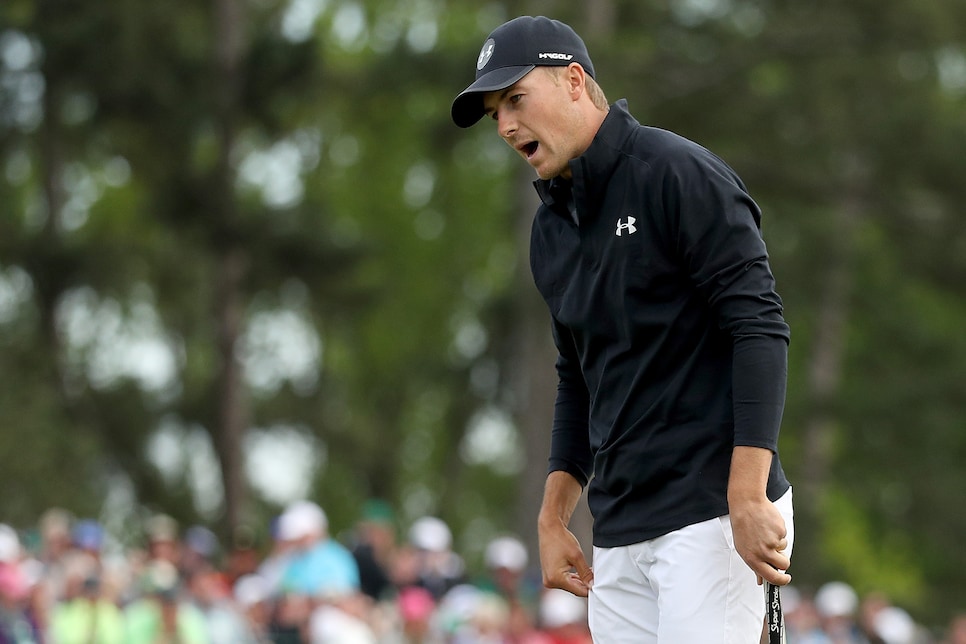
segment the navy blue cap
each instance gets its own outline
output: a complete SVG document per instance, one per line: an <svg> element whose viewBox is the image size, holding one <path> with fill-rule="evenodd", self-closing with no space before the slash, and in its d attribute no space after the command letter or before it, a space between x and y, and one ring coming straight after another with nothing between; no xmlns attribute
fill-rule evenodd
<svg viewBox="0 0 966 644"><path fill-rule="evenodd" d="M476 64L476 80L458 95L452 104L451 115L456 125L466 128L474 124L484 115L482 95L488 92L505 89L518 81L537 66L566 66L574 62L579 63L592 78L596 74L585 44L572 28L562 22L544 17L521 16L503 24L490 33L481 50Z"/></svg>

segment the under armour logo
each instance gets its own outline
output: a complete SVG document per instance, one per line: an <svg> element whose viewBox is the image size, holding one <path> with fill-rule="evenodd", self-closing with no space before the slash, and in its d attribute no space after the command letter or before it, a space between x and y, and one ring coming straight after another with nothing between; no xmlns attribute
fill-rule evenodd
<svg viewBox="0 0 966 644"><path fill-rule="evenodd" d="M628 215L626 223L619 219L617 223L616 236L622 236L622 232L626 230L629 236L637 231L636 225L635 227L636 218Z"/></svg>
<svg viewBox="0 0 966 644"><path fill-rule="evenodd" d="M495 48L495 40L491 38L484 43L479 55L477 65L477 70L482 70L490 60Z"/></svg>

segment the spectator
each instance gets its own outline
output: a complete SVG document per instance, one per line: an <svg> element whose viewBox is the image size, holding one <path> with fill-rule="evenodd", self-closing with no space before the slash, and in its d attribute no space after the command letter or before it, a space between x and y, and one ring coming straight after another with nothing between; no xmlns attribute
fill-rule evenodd
<svg viewBox="0 0 966 644"><path fill-rule="evenodd" d="M416 562L416 583L430 591L437 602L451 589L464 581L465 566L462 558L452 550L452 534L446 523L437 517L425 516L416 520L412 525L409 532L409 540L415 552Z"/></svg>
<svg viewBox="0 0 966 644"><path fill-rule="evenodd" d="M542 628L541 632L546 639L541 641L547 644L591 644L591 637L587 622L586 600L559 589L548 589L543 593L540 604L540 624Z"/></svg>
<svg viewBox="0 0 966 644"><path fill-rule="evenodd" d="M40 548L40 560L46 564L56 564L71 547L71 534L70 530L71 518L67 511L60 508L51 508L43 513L39 521L39 526L41 543Z"/></svg>
<svg viewBox="0 0 966 644"><path fill-rule="evenodd" d="M200 611L181 596L181 587L178 570L170 561L159 559L151 563L140 580L143 596L127 606L125 610L126 633L125 644L209 644L204 618Z"/></svg>
<svg viewBox="0 0 966 644"><path fill-rule="evenodd" d="M14 529L5 524L0 524L0 644L33 644L40 641L37 625L29 619L27 608L30 591L29 584L20 566L22 550L18 535Z"/></svg>
<svg viewBox="0 0 966 644"><path fill-rule="evenodd" d="M195 563L193 571L189 573L188 580L190 594L204 617L209 644L257 644L257 640L243 612L234 600L221 574L209 563Z"/></svg>
<svg viewBox="0 0 966 644"><path fill-rule="evenodd" d="M269 623L269 639L274 644L305 644L308 640L308 624L312 611L312 600L309 596L293 593L283 593L275 598L272 614Z"/></svg>
<svg viewBox="0 0 966 644"><path fill-rule="evenodd" d="M377 644L377 638L367 619L372 599L360 592L328 597L323 601L319 602L309 618L309 644Z"/></svg>
<svg viewBox="0 0 966 644"><path fill-rule="evenodd" d="M49 633L51 642L58 644L125 644L123 614L116 604L103 596L101 580L98 575L92 575L83 580L79 594L75 597L60 603L54 607L51 617Z"/></svg>
<svg viewBox="0 0 966 644"><path fill-rule="evenodd" d="M868 644L867 640L862 634L856 619L856 613L858 606L858 597L852 586L840 581L832 581L821 586L815 595L815 604L822 621L822 628L828 637L831 644Z"/></svg>
<svg viewBox="0 0 966 644"><path fill-rule="evenodd" d="M966 612L957 614L951 619L946 636L942 644L966 644Z"/></svg>
<svg viewBox="0 0 966 644"><path fill-rule="evenodd" d="M269 634L271 615L271 605L268 582L256 573L241 576L234 585L234 598L243 612L250 630L259 644L269 644L271 640Z"/></svg>
<svg viewBox="0 0 966 644"><path fill-rule="evenodd" d="M883 639L878 635L876 623L877 617L883 609L888 608L891 604L885 594L878 592L865 594L859 605L858 625L863 635L869 642L869 644L885 644Z"/></svg>
<svg viewBox="0 0 966 644"><path fill-rule="evenodd" d="M101 552L104 540L104 529L98 521L91 519L81 519L74 524L71 532L73 549L87 556L99 564L101 560Z"/></svg>
<svg viewBox="0 0 966 644"><path fill-rule="evenodd" d="M291 553L285 564L280 586L284 594L280 601L278 626L284 629L288 638L297 627L305 642L331 642L334 633L344 632L345 641L365 641L371 635L364 618L369 602L361 592L358 566L350 551L329 535L327 518L323 510L315 503L302 500L289 505L278 520L278 539L291 545Z"/></svg>
<svg viewBox="0 0 966 644"><path fill-rule="evenodd" d="M504 621L509 617L494 600L500 599L492 593L486 592L471 584L461 583L453 587L444 595L439 603L436 618L438 626L446 641L451 644L472 644L492 641L492 632L503 617Z"/></svg>
<svg viewBox="0 0 966 644"><path fill-rule="evenodd" d="M874 620L874 633L878 641L884 644L917 644L921 641L917 634L917 625L908 613L903 609L889 604L876 613Z"/></svg>
<svg viewBox="0 0 966 644"><path fill-rule="evenodd" d="M37 599L35 603L40 623L46 624L50 613L57 602L64 599L66 590L66 560L72 548L70 528L71 518L66 510L59 508L50 508L42 514L38 523L40 540L38 556L42 572L36 591Z"/></svg>
<svg viewBox="0 0 966 644"><path fill-rule="evenodd" d="M265 581L270 596L275 597L281 594L282 577L295 553L295 542L282 538L279 529L282 517L278 516L271 521L269 528L271 539L271 549L257 566L256 573Z"/></svg>
<svg viewBox="0 0 966 644"><path fill-rule="evenodd" d="M508 598L516 598L520 595L529 558L525 545L518 538L511 536L503 536L493 539L488 543L484 553L484 560L495 591Z"/></svg>
<svg viewBox="0 0 966 644"><path fill-rule="evenodd" d="M327 518L321 507L311 501L299 501L290 505L281 516L279 522L279 538L292 544L294 553L287 563L281 579L282 589L289 593L300 594L310 597L350 594L357 592L360 586L358 567L349 550L329 536Z"/></svg>
<svg viewBox="0 0 966 644"><path fill-rule="evenodd" d="M200 525L192 525L185 531L180 554L180 569L184 575L189 576L197 570L209 571L220 548L217 536L209 529Z"/></svg>
<svg viewBox="0 0 966 644"><path fill-rule="evenodd" d="M396 603L398 621L382 639L381 644L444 644L443 638L434 625L434 617L436 613L436 603L430 592L424 588L416 586L411 586L400 590Z"/></svg>
<svg viewBox="0 0 966 644"><path fill-rule="evenodd" d="M260 554L256 546L256 540L254 531L249 525L242 525L237 528L232 535L231 544L225 559L225 573L227 581L233 585L242 577L255 573L258 569L260 562Z"/></svg>
<svg viewBox="0 0 966 644"><path fill-rule="evenodd" d="M915 621L907 611L894 605L884 593L874 592L866 595L862 600L860 606L860 628L870 644L923 644L932 640Z"/></svg>
<svg viewBox="0 0 966 644"><path fill-rule="evenodd" d="M509 635L515 641L520 641L535 630L537 612L541 589L537 582L527 576L528 552L522 541L514 536L501 536L490 541L485 550L484 559L489 577L481 586L485 588L491 586L493 591L506 601L509 612Z"/></svg>
<svg viewBox="0 0 966 644"><path fill-rule="evenodd" d="M786 586L782 591L782 603L784 612L787 640L799 644L829 644L830 640L822 628L822 619L811 597L804 596L793 586Z"/></svg>
<svg viewBox="0 0 966 644"><path fill-rule="evenodd" d="M166 514L157 514L149 518L145 526L148 546L148 556L150 560L157 560L166 561L176 566L180 565L180 542L178 536L178 524L176 520Z"/></svg>
<svg viewBox="0 0 966 644"><path fill-rule="evenodd" d="M359 569L361 590L375 601L388 596L393 590L391 575L392 561L397 549L395 524L392 510L386 502L374 499L365 503L362 516L356 527L352 552Z"/></svg>
<svg viewBox="0 0 966 644"><path fill-rule="evenodd" d="M104 536L103 528L96 520L83 519L76 522L71 529L71 549L62 554L61 561L62 588L59 597L60 601L70 601L82 595L87 596L91 587L83 587L95 580L98 594L102 592L103 571L101 552Z"/></svg>
<svg viewBox="0 0 966 644"><path fill-rule="evenodd" d="M507 602L501 597L495 594L487 592L480 592L477 598L468 622L455 639L454 644L504 644L510 640L510 611Z"/></svg>

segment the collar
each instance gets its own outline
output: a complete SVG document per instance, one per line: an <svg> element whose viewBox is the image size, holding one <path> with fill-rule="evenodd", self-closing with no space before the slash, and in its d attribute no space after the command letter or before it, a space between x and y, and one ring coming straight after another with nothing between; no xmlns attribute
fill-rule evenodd
<svg viewBox="0 0 966 644"><path fill-rule="evenodd" d="M548 180L539 179L533 182L541 201L550 209L561 214L569 214L577 222L576 211L573 194L573 184L569 181L559 176Z"/></svg>
<svg viewBox="0 0 966 644"><path fill-rule="evenodd" d="M621 99L613 104L590 145L583 154L569 162L572 175L573 198L578 205L578 212L594 212L607 188L608 180L620 158L619 153L628 137L641 124L628 112L626 99ZM560 208L561 201L557 187L558 178L548 180L537 179L534 184L538 194L545 205L551 208Z"/></svg>

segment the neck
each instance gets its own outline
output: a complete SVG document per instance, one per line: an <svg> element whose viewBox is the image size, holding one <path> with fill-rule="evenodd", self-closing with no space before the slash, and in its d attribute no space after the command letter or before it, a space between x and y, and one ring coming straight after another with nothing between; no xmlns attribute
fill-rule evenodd
<svg viewBox="0 0 966 644"><path fill-rule="evenodd" d="M577 140L577 148L573 158L577 158L586 152L592 143L605 119L610 109L601 110L591 104L583 112L582 123L579 128L579 132ZM559 176L569 181L572 177L572 173L568 165Z"/></svg>

